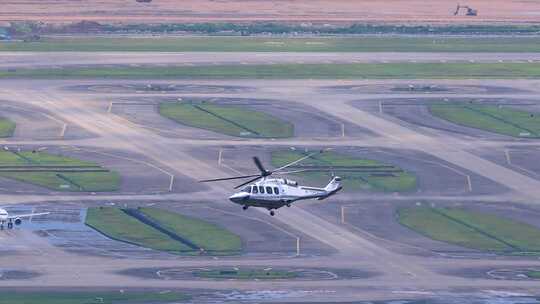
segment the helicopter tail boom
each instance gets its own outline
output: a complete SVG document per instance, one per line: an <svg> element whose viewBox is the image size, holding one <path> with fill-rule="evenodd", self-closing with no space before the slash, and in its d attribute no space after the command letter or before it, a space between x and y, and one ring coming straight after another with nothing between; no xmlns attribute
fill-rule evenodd
<svg viewBox="0 0 540 304"><path fill-rule="evenodd" d="M341 182L341 178L337 176L336 176L332 178L332 179L324 189L326 193L325 195L318 198L318 200L322 200L327 198L335 194L341 190L342 188Z"/></svg>

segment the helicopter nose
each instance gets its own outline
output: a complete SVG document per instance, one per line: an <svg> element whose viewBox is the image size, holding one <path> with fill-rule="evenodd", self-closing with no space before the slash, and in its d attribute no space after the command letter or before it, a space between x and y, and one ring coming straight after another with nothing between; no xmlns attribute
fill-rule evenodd
<svg viewBox="0 0 540 304"><path fill-rule="evenodd" d="M229 199L230 200L233 202L238 203L248 198L249 196L249 194L244 192L238 192L240 193L236 193L230 196Z"/></svg>

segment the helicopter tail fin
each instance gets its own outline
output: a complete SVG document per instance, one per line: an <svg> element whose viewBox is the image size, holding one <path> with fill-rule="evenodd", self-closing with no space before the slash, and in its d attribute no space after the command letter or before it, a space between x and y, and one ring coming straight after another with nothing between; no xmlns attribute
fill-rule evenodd
<svg viewBox="0 0 540 304"><path fill-rule="evenodd" d="M337 176L336 176L332 178L332 179L324 189L326 191L326 195L319 198L319 200L321 200L329 197L330 196L335 194L342 189L341 180L341 178Z"/></svg>

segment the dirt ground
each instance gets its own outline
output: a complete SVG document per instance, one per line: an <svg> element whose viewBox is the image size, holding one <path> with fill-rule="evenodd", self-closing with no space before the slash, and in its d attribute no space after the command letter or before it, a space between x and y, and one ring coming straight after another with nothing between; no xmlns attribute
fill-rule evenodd
<svg viewBox="0 0 540 304"><path fill-rule="evenodd" d="M29 0L25 1L15 0L4 0L0 13L0 21L29 20L60 23L87 20L106 22L142 23L147 22L220 22L230 21L239 22L262 21L305 22L330 23L332 24L360 22L437 23L459 23L504 22L523 23L540 21L540 1L506 0L477 0L461 1L461 5L468 5L478 10L478 17L453 16L457 1L430 0L432 1L412 0L407 1L399 0L377 1L355 0L313 0L309 1L281 0L272 1L260 0L155 0L150 3L139 3L134 0L88 0L84 1L70 0Z"/></svg>

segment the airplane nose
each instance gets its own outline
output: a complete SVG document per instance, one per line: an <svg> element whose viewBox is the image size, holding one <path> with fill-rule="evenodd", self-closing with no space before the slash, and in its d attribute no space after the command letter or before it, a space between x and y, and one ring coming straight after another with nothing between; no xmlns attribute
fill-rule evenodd
<svg viewBox="0 0 540 304"><path fill-rule="evenodd" d="M238 203L248 198L249 196L249 194L244 192L239 192L241 193L236 193L230 196L229 199L230 200L233 202Z"/></svg>

